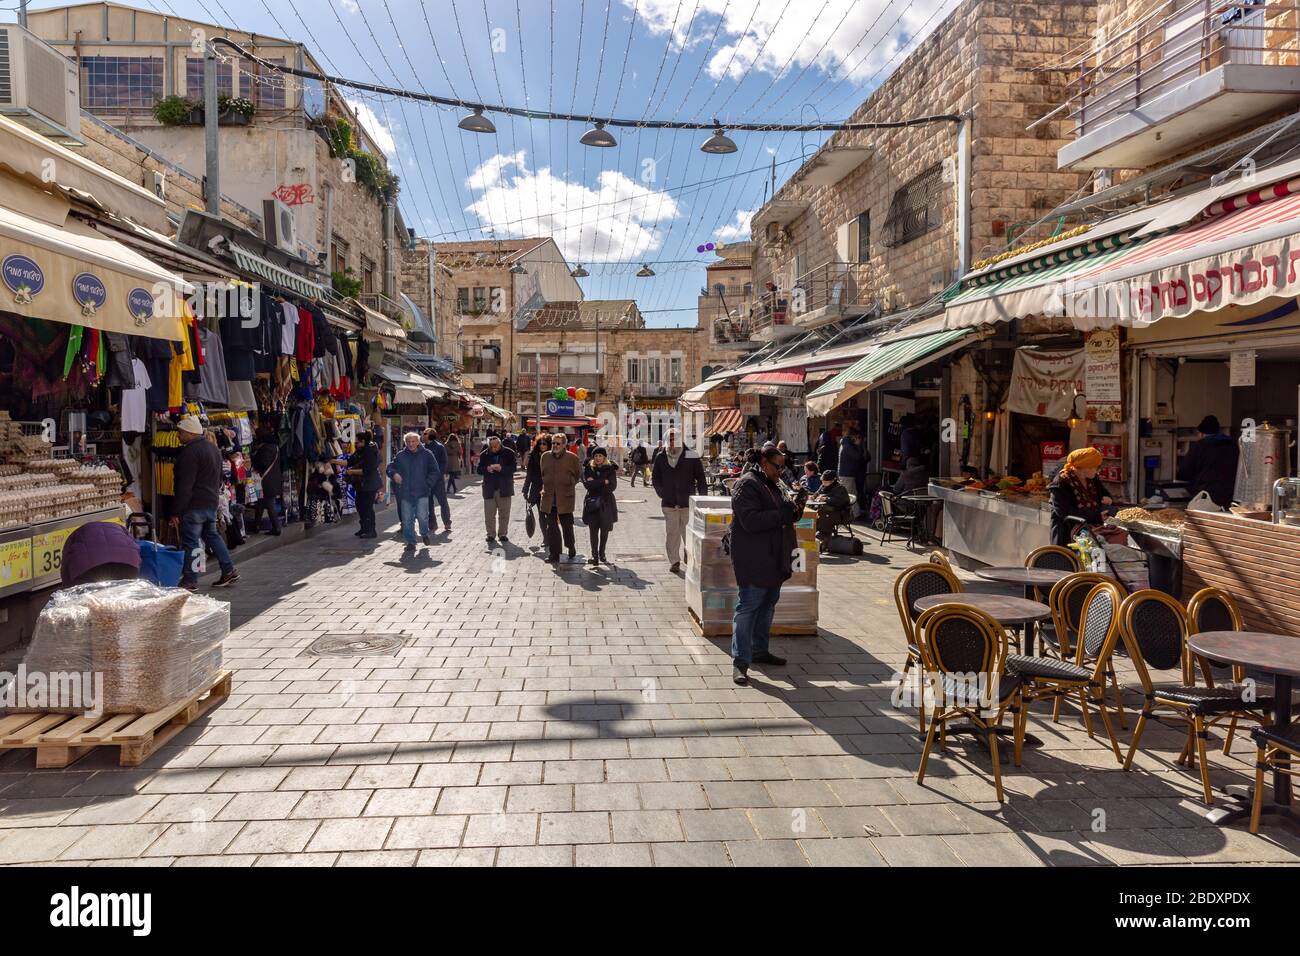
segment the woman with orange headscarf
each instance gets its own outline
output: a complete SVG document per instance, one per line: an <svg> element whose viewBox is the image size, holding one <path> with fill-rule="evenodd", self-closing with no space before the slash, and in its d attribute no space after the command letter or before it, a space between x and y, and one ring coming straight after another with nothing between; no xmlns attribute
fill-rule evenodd
<svg viewBox="0 0 1300 956"><path fill-rule="evenodd" d="M1099 524L1103 522L1102 506L1111 504L1112 500L1097 475L1104 459L1097 449L1088 447L1072 451L1058 474L1049 487L1051 519L1050 523L1051 543L1065 547L1070 544L1071 518L1079 518L1090 524Z"/></svg>

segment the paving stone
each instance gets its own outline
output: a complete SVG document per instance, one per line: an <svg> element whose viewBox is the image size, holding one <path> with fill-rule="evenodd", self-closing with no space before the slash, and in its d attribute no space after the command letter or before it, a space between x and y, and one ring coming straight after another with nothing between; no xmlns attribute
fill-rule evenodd
<svg viewBox="0 0 1300 956"><path fill-rule="evenodd" d="M654 843L683 840L683 832L676 812L669 810L643 810L641 811L615 811L612 816L613 841L621 843Z"/></svg>
<svg viewBox="0 0 1300 956"><path fill-rule="evenodd" d="M866 867L887 866L885 860L876 849L872 840L865 838L845 838L841 839L823 839L800 841L800 847L811 865L831 867Z"/></svg>
<svg viewBox="0 0 1300 956"><path fill-rule="evenodd" d="M468 847L524 845L533 845L537 843L537 813L495 813L469 816L468 828L462 840L462 845Z"/></svg>
<svg viewBox="0 0 1300 956"><path fill-rule="evenodd" d="M760 866L808 866L808 861L795 840L765 840L759 841L727 842L727 850L735 866L749 867Z"/></svg>
<svg viewBox="0 0 1300 956"><path fill-rule="evenodd" d="M540 830L537 843L542 844L565 844L606 843L610 841L609 816L606 812L560 812L558 813L541 813L540 818Z"/></svg>
<svg viewBox="0 0 1300 956"><path fill-rule="evenodd" d="M394 823L392 818L367 818L363 819L333 819L323 820L308 846L309 850L323 852L378 849L384 846L385 840Z"/></svg>
<svg viewBox="0 0 1300 956"><path fill-rule="evenodd" d="M689 843L667 842L653 844L651 848L653 853L654 865L665 867L726 867L732 865L723 842L703 842Z"/></svg>
<svg viewBox="0 0 1300 956"><path fill-rule="evenodd" d="M575 847L576 865L586 867L644 867L653 865L649 846L645 844L624 844L588 844Z"/></svg>

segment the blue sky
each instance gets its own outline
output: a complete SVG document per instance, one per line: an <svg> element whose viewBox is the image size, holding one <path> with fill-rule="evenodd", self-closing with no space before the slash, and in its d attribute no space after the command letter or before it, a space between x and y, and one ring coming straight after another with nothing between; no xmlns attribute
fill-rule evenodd
<svg viewBox="0 0 1300 956"><path fill-rule="evenodd" d="M327 70L337 75L468 99L575 113L696 120L793 122L843 120L958 0L918 0L907 5L877 0L479 0L140 0L139 6L303 41ZM651 325L691 325L708 255L695 251L704 242L748 238L748 215L762 204L774 160L780 185L825 138L818 134L732 133L739 152L719 157L698 151L708 133L613 129L619 146L602 150L579 145L583 125L494 116L496 135L471 134L457 130L458 111L354 92L348 94L403 180L401 209L420 235L444 240L552 234L574 266L581 262L592 274L581 282L588 298L636 298ZM644 261L657 272L654 278L634 277Z"/></svg>

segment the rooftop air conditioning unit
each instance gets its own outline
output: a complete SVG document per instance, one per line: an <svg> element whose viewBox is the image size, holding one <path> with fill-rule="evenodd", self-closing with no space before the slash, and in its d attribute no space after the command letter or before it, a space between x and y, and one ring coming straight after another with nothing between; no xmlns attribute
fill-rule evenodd
<svg viewBox="0 0 1300 956"><path fill-rule="evenodd" d="M296 220L292 209L279 199L264 199L263 204L263 216L265 240L290 255L298 257L298 243L296 233Z"/></svg>
<svg viewBox="0 0 1300 956"><path fill-rule="evenodd" d="M0 113L38 133L66 146L84 145L79 135L80 127L79 80L76 64L30 32L15 23L0 23Z"/></svg>

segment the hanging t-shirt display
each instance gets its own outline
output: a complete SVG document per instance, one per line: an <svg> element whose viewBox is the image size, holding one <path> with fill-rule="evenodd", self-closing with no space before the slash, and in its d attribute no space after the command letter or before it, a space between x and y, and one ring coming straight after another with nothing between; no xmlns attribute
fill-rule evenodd
<svg viewBox="0 0 1300 956"><path fill-rule="evenodd" d="M147 430L147 391L152 387L152 381L144 362L136 358L131 360L134 381L136 387L123 390L121 394L121 432L143 432Z"/></svg>

